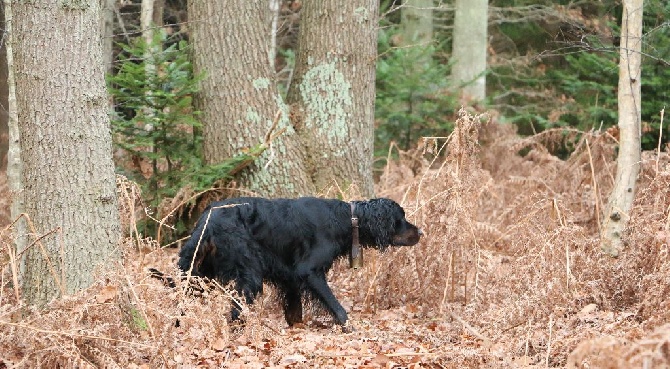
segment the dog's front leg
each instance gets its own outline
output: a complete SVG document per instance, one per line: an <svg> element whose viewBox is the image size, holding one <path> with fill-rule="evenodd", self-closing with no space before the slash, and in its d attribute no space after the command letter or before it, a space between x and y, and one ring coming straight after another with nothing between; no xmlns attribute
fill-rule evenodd
<svg viewBox="0 0 670 369"><path fill-rule="evenodd" d="M262 280L258 273L252 273L250 272L239 275L235 278L235 289L239 297L244 297L246 304L251 305L259 293L261 293L263 289ZM234 321L239 320L242 309L242 306L237 301L233 300L231 311L231 320Z"/></svg>
<svg viewBox="0 0 670 369"><path fill-rule="evenodd" d="M307 276L307 283L311 291L328 309L334 317L337 323L341 325L345 325L347 318L347 314L345 310L336 298L328 285L324 274L319 272L311 273Z"/></svg>

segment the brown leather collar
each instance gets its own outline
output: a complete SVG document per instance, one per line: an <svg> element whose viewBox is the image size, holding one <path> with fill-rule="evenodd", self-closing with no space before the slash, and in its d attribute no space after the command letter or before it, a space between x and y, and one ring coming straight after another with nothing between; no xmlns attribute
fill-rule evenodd
<svg viewBox="0 0 670 369"><path fill-rule="evenodd" d="M357 268L363 265L363 257L362 250L360 246L359 237L359 220L354 214L356 204L353 202L350 203L351 209L352 233L352 246L349 257L350 265L351 268Z"/></svg>

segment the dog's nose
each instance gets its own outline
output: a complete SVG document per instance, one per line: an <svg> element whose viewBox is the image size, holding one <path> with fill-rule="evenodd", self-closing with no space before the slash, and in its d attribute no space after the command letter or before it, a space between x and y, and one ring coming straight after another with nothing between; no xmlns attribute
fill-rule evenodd
<svg viewBox="0 0 670 369"><path fill-rule="evenodd" d="M419 236L423 236L424 234L424 232L420 229L418 229L418 234Z"/></svg>

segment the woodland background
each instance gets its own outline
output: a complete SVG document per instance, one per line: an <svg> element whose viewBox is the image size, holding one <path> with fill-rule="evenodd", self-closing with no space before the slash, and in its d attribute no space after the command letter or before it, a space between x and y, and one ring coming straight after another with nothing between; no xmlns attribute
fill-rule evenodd
<svg viewBox="0 0 670 369"><path fill-rule="evenodd" d="M252 191L244 174L278 136L260 134L218 163L208 162L203 143L203 107L196 100L205 74L194 72L190 33L192 18L185 0L167 0L154 3L152 33L142 26L140 1L110 1L114 28L107 69L117 193L123 239L119 248L124 257L118 268L97 273L90 287L61 297L38 309L26 303L18 277L20 265L12 248L17 237L9 208L14 196L6 184L7 158L2 158L0 232L0 368L7 367L405 367L494 368L507 367L652 368L670 367L670 259L670 163L667 125L662 116L670 94L670 4L660 0L644 0L640 176L628 224L622 236L625 247L616 259L600 251L602 213L614 183L618 145L617 87L622 6L619 1L490 1L488 7L484 96L466 96L453 74L455 2L424 2L430 6L415 6L419 26L430 25L430 38L409 41L401 2L382 2L378 11L374 119L371 176L374 194L398 200L427 235L418 245L381 254L366 250L364 267L355 271L339 262L328 277L333 290L350 314L353 333L336 328L319 306L311 306L304 327L287 328L271 287L245 314L246 326L231 326L227 320L232 292L222 285L196 296L185 294L181 284L172 291L146 273L151 266L174 276L177 247L204 205L213 199ZM277 6L274 70L278 91L288 97L296 70L298 37L305 4L299 1L270 1ZM311 194L348 200L365 196L365 185L326 180ZM47 230L27 232L31 247L57 233ZM0 155L8 153L7 117L3 118ZM1 70L0 95L7 95L6 63ZM140 85L148 74L156 79ZM146 94L152 87L162 94ZM235 111L234 102L223 107Z"/></svg>

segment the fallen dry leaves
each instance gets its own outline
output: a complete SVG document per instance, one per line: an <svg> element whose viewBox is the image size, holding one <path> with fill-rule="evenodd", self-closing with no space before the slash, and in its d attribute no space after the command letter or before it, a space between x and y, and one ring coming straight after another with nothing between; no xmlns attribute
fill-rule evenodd
<svg viewBox="0 0 670 369"><path fill-rule="evenodd" d="M597 215L611 187L615 143L608 134L550 131L522 139L503 124L481 125L481 120L462 115L450 140L437 138L414 151L399 154L399 161L387 165L376 192L403 202L410 218L428 234L418 246L381 253L366 249L365 265L357 270L349 269L346 262L337 263L328 277L335 293L349 313L350 323L346 330L336 326L318 305L307 301L304 324L291 328L285 324L275 291L269 285L255 305L244 311L245 326L229 325L230 291L217 287L194 294L184 293L182 281L172 290L146 273L149 266L176 277L176 249L160 249L155 241L129 236L121 245L126 257L123 266L102 276L87 290L55 301L39 311L23 306L15 297L7 250L13 239L7 228L0 235L0 368L72 367L85 368L529 368L550 367L593 368L668 367L670 363L670 213L670 160L667 153L644 153L639 189L625 236L629 248L615 261L599 253ZM131 230L138 202L127 190L123 197L124 227ZM574 154L562 159L552 154L552 147L574 146Z"/></svg>

